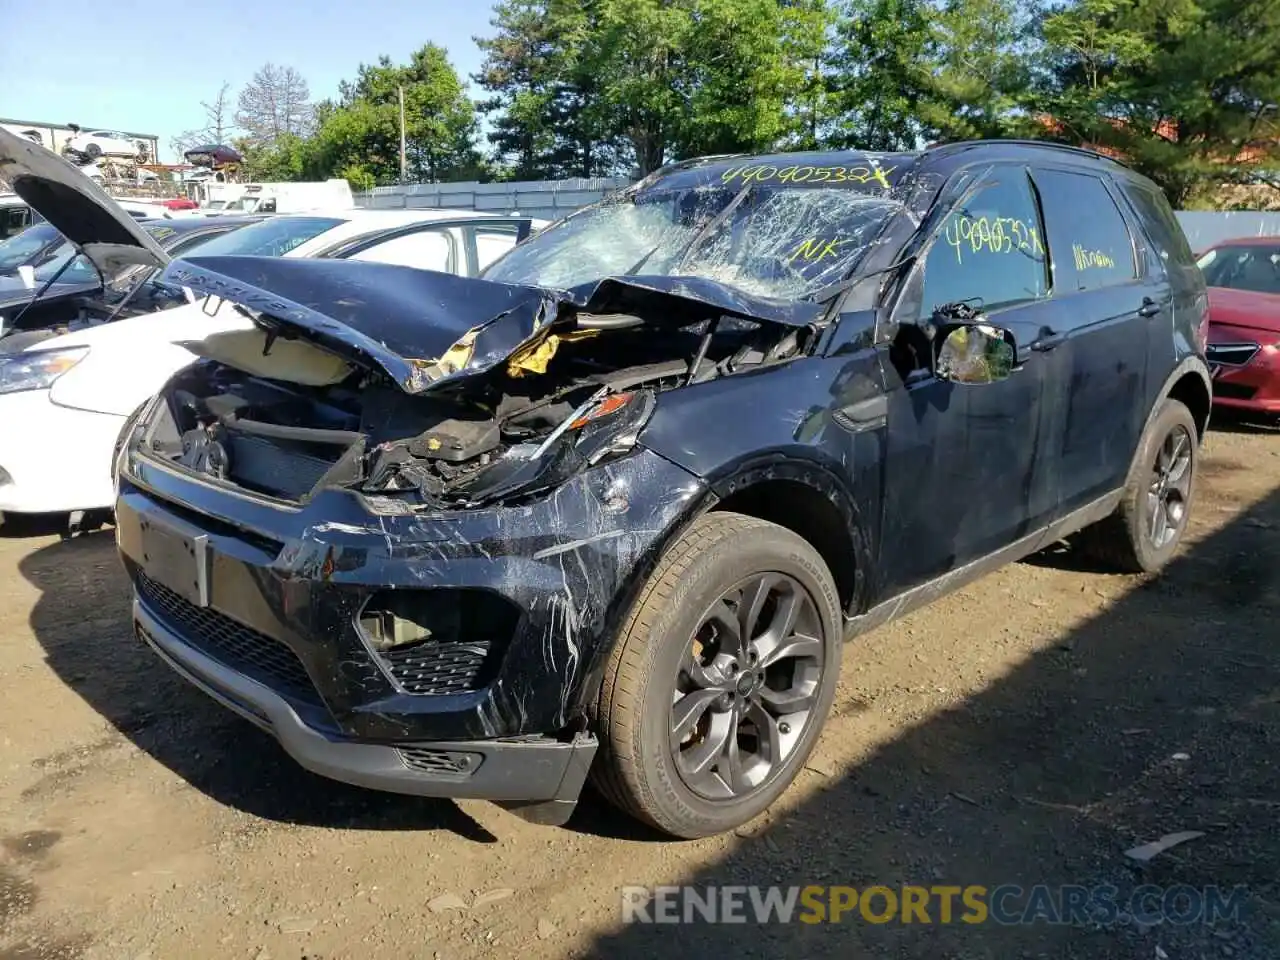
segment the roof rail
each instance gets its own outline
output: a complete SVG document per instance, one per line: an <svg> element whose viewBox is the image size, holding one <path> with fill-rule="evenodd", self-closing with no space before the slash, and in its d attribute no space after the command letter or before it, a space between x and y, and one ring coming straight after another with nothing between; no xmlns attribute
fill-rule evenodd
<svg viewBox="0 0 1280 960"><path fill-rule="evenodd" d="M1073 145L1057 141L1020 138L988 138L984 139L957 141L938 144L927 148L927 152L934 152L948 148L963 149L979 146L1000 145L1009 145L1058 150L1110 162L1129 170L1130 166L1122 161L1093 149Z"/></svg>

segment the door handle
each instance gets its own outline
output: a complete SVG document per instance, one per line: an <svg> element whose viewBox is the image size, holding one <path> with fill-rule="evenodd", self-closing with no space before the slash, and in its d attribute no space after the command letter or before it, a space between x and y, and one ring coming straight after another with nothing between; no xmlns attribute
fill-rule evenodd
<svg viewBox="0 0 1280 960"><path fill-rule="evenodd" d="M1161 312L1161 305L1156 301L1149 297L1144 297L1141 305L1138 310L1139 317L1149 318L1155 316Z"/></svg>
<svg viewBox="0 0 1280 960"><path fill-rule="evenodd" d="M1047 329L1038 339L1031 343L1030 350L1037 352L1048 352L1060 346L1066 339L1066 333L1058 333Z"/></svg>

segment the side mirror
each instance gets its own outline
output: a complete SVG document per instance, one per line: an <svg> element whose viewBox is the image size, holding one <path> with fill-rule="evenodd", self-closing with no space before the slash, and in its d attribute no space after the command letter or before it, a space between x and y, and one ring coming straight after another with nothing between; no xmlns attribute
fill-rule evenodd
<svg viewBox="0 0 1280 960"><path fill-rule="evenodd" d="M985 323L954 327L943 339L935 357L935 373L939 379L965 384L983 384L996 382L1009 378L1016 364L1016 354L1011 335L1001 328Z"/></svg>

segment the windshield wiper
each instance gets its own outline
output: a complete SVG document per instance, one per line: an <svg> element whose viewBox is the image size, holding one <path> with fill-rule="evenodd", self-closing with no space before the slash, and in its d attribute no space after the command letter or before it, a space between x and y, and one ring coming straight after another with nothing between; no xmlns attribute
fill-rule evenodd
<svg viewBox="0 0 1280 960"><path fill-rule="evenodd" d="M851 276L819 288L801 299L820 304L829 303L849 289L868 278L889 273L913 262L917 255L913 253L879 270L868 272L856 272Z"/></svg>
<svg viewBox="0 0 1280 960"><path fill-rule="evenodd" d="M661 246L661 242L649 250L637 263L622 274L624 276L629 276L637 274L641 268L645 265L658 250Z"/></svg>
<svg viewBox="0 0 1280 960"><path fill-rule="evenodd" d="M686 261L691 255L712 233L723 225L741 205L754 189L754 184L747 183L718 214L709 220L704 226L689 242L673 261L673 266L682 267Z"/></svg>

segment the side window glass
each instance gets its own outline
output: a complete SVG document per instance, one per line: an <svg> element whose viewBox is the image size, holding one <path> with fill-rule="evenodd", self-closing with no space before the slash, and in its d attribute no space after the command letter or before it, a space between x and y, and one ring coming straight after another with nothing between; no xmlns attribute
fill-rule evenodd
<svg viewBox="0 0 1280 960"><path fill-rule="evenodd" d="M1185 233L1164 196L1149 188L1132 184L1125 184L1125 191L1140 216L1158 255L1165 262L1179 262L1187 266L1195 259Z"/></svg>
<svg viewBox="0 0 1280 960"><path fill-rule="evenodd" d="M1052 170L1038 170L1033 174L1040 191L1047 227L1047 238L1053 265L1055 291L1059 293L1082 292L1125 283L1136 279L1137 274L1132 240L1126 223L1102 181L1091 175Z"/></svg>
<svg viewBox="0 0 1280 960"><path fill-rule="evenodd" d="M377 243L351 255L350 259L377 262L445 272L454 272L456 261L452 239L446 231L431 229L402 235Z"/></svg>
<svg viewBox="0 0 1280 960"><path fill-rule="evenodd" d="M921 318L928 318L939 305L960 301L973 301L985 311L1045 298L1048 294L1048 272L1039 216L1030 183L1022 170L1009 169L968 195L949 215L933 241L925 260Z"/></svg>
<svg viewBox="0 0 1280 960"><path fill-rule="evenodd" d="M477 262L477 269L482 270L513 247L516 241L517 232L513 225L496 225L472 228L476 244Z"/></svg>
<svg viewBox="0 0 1280 960"><path fill-rule="evenodd" d="M0 211L0 240L21 232L27 225L27 207L11 207Z"/></svg>

